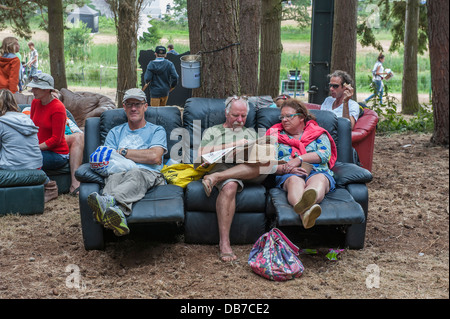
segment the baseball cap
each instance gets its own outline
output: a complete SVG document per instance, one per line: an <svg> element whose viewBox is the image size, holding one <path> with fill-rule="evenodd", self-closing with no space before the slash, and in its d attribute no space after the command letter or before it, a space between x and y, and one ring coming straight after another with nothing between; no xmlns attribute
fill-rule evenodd
<svg viewBox="0 0 450 319"><path fill-rule="evenodd" d="M155 50L156 53L159 54L166 54L166 48L163 46L157 46Z"/></svg>
<svg viewBox="0 0 450 319"><path fill-rule="evenodd" d="M45 89L49 89L53 90L54 88L54 80L52 76L48 74L44 73L39 73L35 75L34 74L31 78L31 82L26 86L33 88Z"/></svg>
<svg viewBox="0 0 450 319"><path fill-rule="evenodd" d="M123 102L124 102L129 99L136 99L142 101L146 101L146 96L144 92L141 89L137 88L133 88L126 91L124 96L123 98Z"/></svg>

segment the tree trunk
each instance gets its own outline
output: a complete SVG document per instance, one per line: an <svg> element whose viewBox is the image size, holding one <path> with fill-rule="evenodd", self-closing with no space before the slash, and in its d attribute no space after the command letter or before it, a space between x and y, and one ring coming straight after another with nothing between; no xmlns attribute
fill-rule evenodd
<svg viewBox="0 0 450 319"><path fill-rule="evenodd" d="M131 88L135 88L137 85L137 33L139 22L139 16L142 0L121 0L117 9L117 17L118 17L116 26L117 34L117 43L118 47L117 58L118 65L116 103L118 106L122 106L122 101L125 91Z"/></svg>
<svg viewBox="0 0 450 319"><path fill-rule="evenodd" d="M258 94L258 73L259 51L259 41L261 17L261 0L241 0L239 13L240 37L240 89L242 94L257 96Z"/></svg>
<svg viewBox="0 0 450 319"><path fill-rule="evenodd" d="M194 55L201 51L201 30L200 26L201 16L201 0L187 0L187 8L189 31L190 54ZM202 91L201 87L196 89L192 89L192 97L199 97L202 95Z"/></svg>
<svg viewBox="0 0 450 319"><path fill-rule="evenodd" d="M404 55L402 89L402 114L415 114L419 109L417 82L418 75L417 70L418 35L419 17L419 0L407 0L406 14L405 19Z"/></svg>
<svg viewBox="0 0 450 319"><path fill-rule="evenodd" d="M208 0L201 0L201 7L200 29L201 37L201 83L201 97L218 98L225 98L229 96L239 94L239 58L238 36L239 32L238 7L238 0L231 0L215 1L213 6Z"/></svg>
<svg viewBox="0 0 450 319"><path fill-rule="evenodd" d="M281 1L277 0L262 0L261 18L261 46L260 71L258 95L268 95L275 97L279 95L280 88L280 69L282 48L281 39L281 18L282 8Z"/></svg>
<svg viewBox="0 0 450 319"><path fill-rule="evenodd" d="M449 146L449 2L446 0L428 0L427 3L429 48L431 72L432 100L434 120L434 131L431 140L432 143L439 145Z"/></svg>
<svg viewBox="0 0 450 319"><path fill-rule="evenodd" d="M334 8L334 16L333 37L332 46L331 69L331 73L337 70L341 70L347 72L352 77L354 81L353 85L354 89L354 98L356 101L356 91L355 74L357 39L357 16L358 0L340 0Z"/></svg>
<svg viewBox="0 0 450 319"><path fill-rule="evenodd" d="M63 10L62 0L48 0L48 22L49 44L50 73L54 79L54 87L59 90L62 88L67 88L67 84L65 68L64 47L64 33Z"/></svg>

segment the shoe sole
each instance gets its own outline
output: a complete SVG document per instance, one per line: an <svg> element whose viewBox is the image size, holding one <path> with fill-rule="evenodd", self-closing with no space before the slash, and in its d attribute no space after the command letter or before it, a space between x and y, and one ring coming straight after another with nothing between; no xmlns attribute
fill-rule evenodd
<svg viewBox="0 0 450 319"><path fill-rule="evenodd" d="M95 193L89 195L87 200L88 204L91 208L93 211L93 216L95 220L99 223L103 224L103 220L102 215L103 217L105 212L102 212L100 205L97 199L97 195L99 195Z"/></svg>
<svg viewBox="0 0 450 319"><path fill-rule="evenodd" d="M303 225L305 229L308 229L314 226L315 224L316 219L321 215L321 208L319 204L315 204L308 210L304 213Z"/></svg>
<svg viewBox="0 0 450 319"><path fill-rule="evenodd" d="M317 193L316 190L311 188L311 189L306 190L303 194L302 198L300 200L294 207L294 209L297 214L301 215L309 209L314 205L317 197Z"/></svg>
<svg viewBox="0 0 450 319"><path fill-rule="evenodd" d="M113 210L109 209L107 209L104 216L104 227L110 229L112 229L117 236L121 236L129 234L130 230L127 226L122 224L122 218L118 213Z"/></svg>

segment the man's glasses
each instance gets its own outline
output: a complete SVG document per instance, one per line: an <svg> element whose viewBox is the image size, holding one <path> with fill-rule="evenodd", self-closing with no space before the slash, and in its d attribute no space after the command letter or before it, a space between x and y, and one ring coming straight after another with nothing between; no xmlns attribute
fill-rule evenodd
<svg viewBox="0 0 450 319"><path fill-rule="evenodd" d="M302 115L302 113L297 113L293 114L283 116L281 115L280 114L279 119L282 120L284 119L291 120L296 116Z"/></svg>
<svg viewBox="0 0 450 319"><path fill-rule="evenodd" d="M338 84L335 84L329 83L329 88L337 89L338 88L342 85Z"/></svg>
<svg viewBox="0 0 450 319"><path fill-rule="evenodd" d="M124 104L126 108L133 108L131 107L141 108L145 102L139 102L135 103L126 103Z"/></svg>
<svg viewBox="0 0 450 319"><path fill-rule="evenodd" d="M226 105L227 108L229 104L230 105L233 101L237 101L242 99L244 100L248 100L248 96L245 95L241 96L237 96L235 95L231 97L231 98Z"/></svg>

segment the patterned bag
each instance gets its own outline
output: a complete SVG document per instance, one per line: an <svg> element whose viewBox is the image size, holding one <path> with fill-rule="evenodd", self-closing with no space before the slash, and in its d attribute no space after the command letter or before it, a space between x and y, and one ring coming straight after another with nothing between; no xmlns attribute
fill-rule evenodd
<svg viewBox="0 0 450 319"><path fill-rule="evenodd" d="M260 237L254 245L250 253L248 263L254 272L268 279L276 281L284 281L300 277L304 270L303 264L298 258L299 248L292 243L279 229L275 228Z"/></svg>

